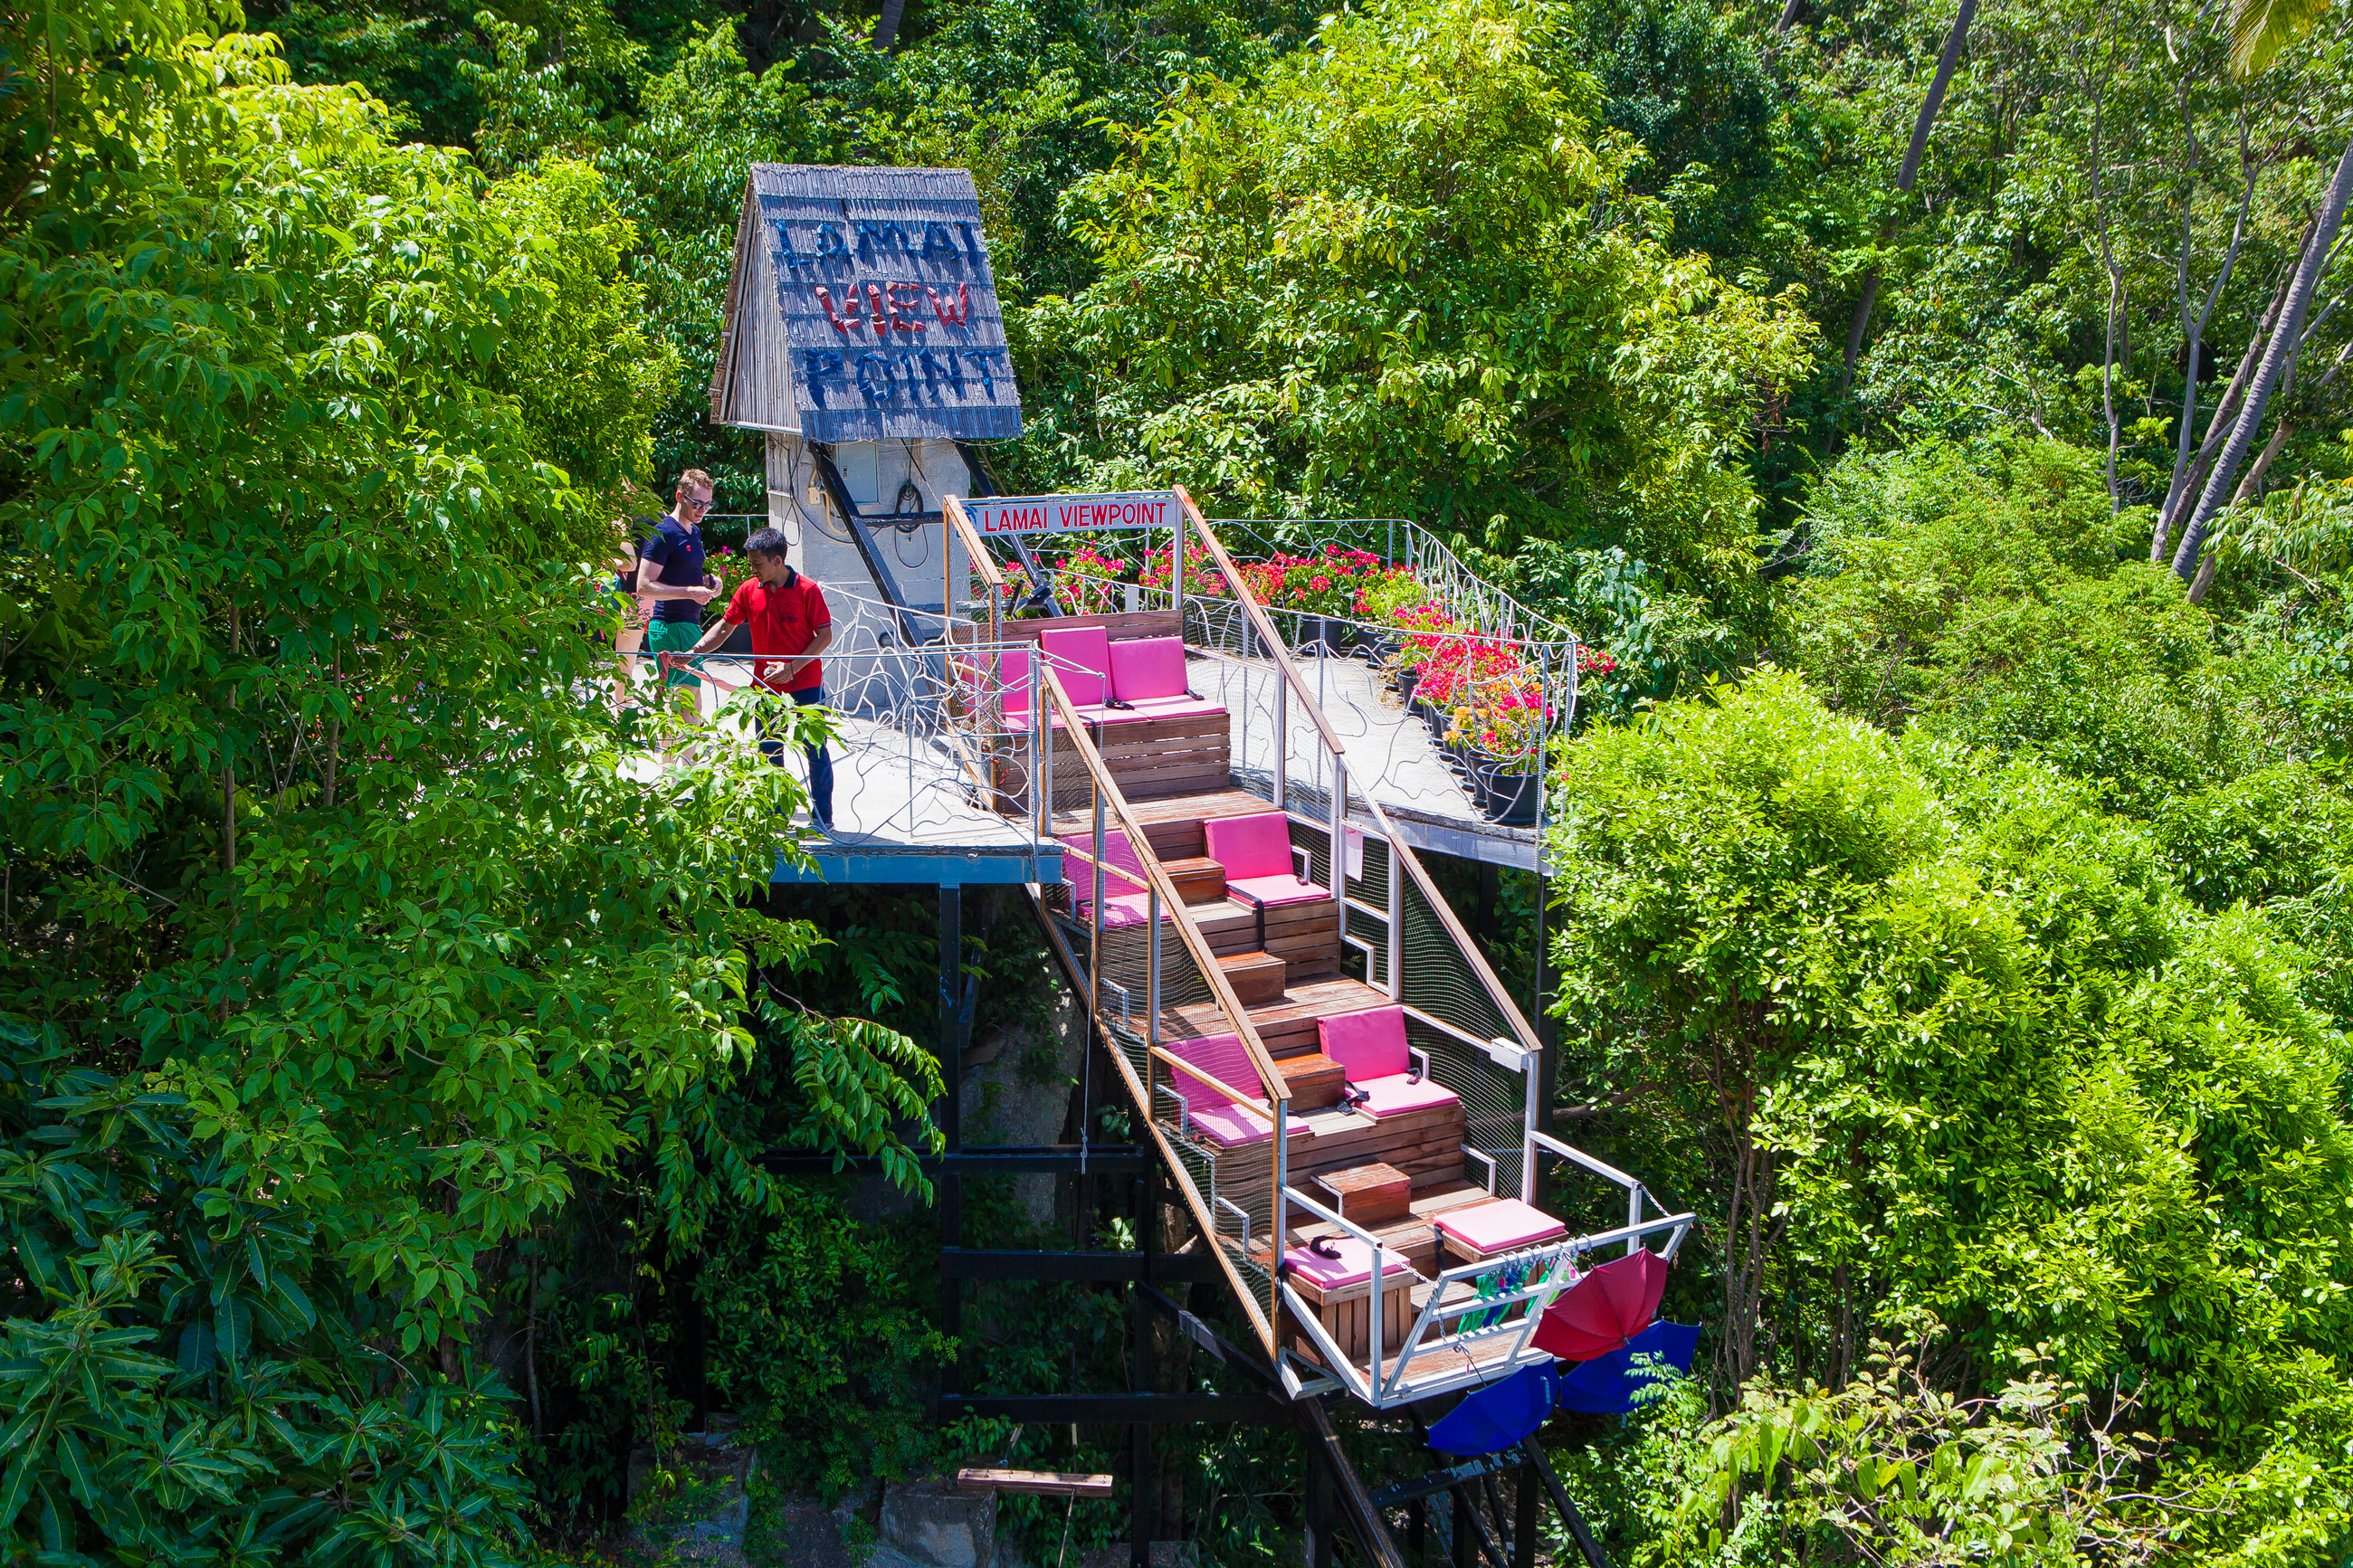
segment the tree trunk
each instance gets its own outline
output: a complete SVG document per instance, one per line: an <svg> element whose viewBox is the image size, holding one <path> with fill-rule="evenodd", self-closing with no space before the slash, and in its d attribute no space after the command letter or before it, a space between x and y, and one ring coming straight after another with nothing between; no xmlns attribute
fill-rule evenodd
<svg viewBox="0 0 2353 1568"><path fill-rule="evenodd" d="M892 46L902 19L904 0L883 0L872 38L872 47L879 51L888 51Z"/></svg>
<svg viewBox="0 0 2353 1568"><path fill-rule="evenodd" d="M2349 196L2353 198L2353 142L2348 142L2315 224L2315 230L2290 289L2287 303L2247 394L2245 405L2205 486L2173 562L2173 572L2186 584L2193 578L2208 529L2245 458L2272 395L2301 342L2306 314L2320 274L2330 258Z"/></svg>
<svg viewBox="0 0 2353 1568"><path fill-rule="evenodd" d="M1915 124L1897 184L1898 195L1909 195L1973 16L1977 0L1962 1ZM1850 329L1839 395L1843 398L1850 386L1880 281L1876 267L1867 271ZM1882 230L1882 244L1893 238L1893 221Z"/></svg>
<svg viewBox="0 0 2353 1568"><path fill-rule="evenodd" d="M2263 480L2271 464L2295 428L2290 421L2283 417L2232 498L2230 508L2235 510L2246 505L2258 497ZM2210 551L2204 556L2187 595L2190 603L2202 603L2217 572L2219 557Z"/></svg>

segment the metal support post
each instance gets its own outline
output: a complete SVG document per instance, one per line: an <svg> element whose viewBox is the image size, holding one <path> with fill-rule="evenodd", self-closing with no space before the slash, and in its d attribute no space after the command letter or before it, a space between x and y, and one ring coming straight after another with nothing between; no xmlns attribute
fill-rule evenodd
<svg viewBox="0 0 2353 1568"><path fill-rule="evenodd" d="M1453 1506L1451 1524L1451 1568L1478 1568L1477 1531L1473 1504L1466 1488L1459 1486L1452 1489Z"/></svg>
<svg viewBox="0 0 2353 1568"><path fill-rule="evenodd" d="M1427 1568L1428 1527L1426 1500L1416 1498L1408 1506L1407 1557L1411 1568Z"/></svg>
<svg viewBox="0 0 2353 1568"><path fill-rule="evenodd" d="M1330 1484L1314 1444L1305 1447L1305 1529L1303 1559L1307 1568L1330 1568L1332 1558L1332 1532Z"/></svg>
<svg viewBox="0 0 2353 1568"><path fill-rule="evenodd" d="M1388 933L1387 991L1392 1002L1402 1000L1403 914L1403 892L1404 876L1398 847L1394 837L1385 840L1388 847Z"/></svg>
<svg viewBox="0 0 2353 1568"><path fill-rule="evenodd" d="M961 943L962 888L944 885L939 889L939 1052L944 1091L934 1115L947 1153L953 1155L961 1150L960 1120L962 1035L963 1031ZM952 1163L942 1169L938 1178L938 1207L942 1248L961 1248L961 1175ZM943 1268L940 1284L940 1331L952 1342L961 1337L961 1281ZM941 1390L944 1397L961 1391L960 1371L954 1348L941 1368Z"/></svg>
<svg viewBox="0 0 2353 1568"><path fill-rule="evenodd" d="M1513 1558L1514 1568L1536 1568L1538 1500L1538 1483L1532 1465L1523 1464L1514 1473L1514 1520Z"/></svg>
<svg viewBox="0 0 2353 1568"><path fill-rule="evenodd" d="M1149 1568L1150 1544L1156 1532L1152 1436L1150 1424L1140 1422L1130 1425L1131 1487L1130 1568ZM1143 1291L1130 1290L1131 1394L1145 1395L1154 1391L1150 1337L1155 1331ZM1139 1239L1145 1286L1154 1284L1158 1238L1158 1198L1155 1166L1148 1165L1137 1184Z"/></svg>
<svg viewBox="0 0 2353 1568"><path fill-rule="evenodd" d="M1335 902L1339 950L1345 955L1347 945L1348 916L1346 883L1346 772L1344 759L1335 754L1330 760L1333 788L1329 816L1329 844L1331 885Z"/></svg>
<svg viewBox="0 0 2353 1568"><path fill-rule="evenodd" d="M1278 809L1287 809L1288 742L1288 683L1283 679L1280 668L1274 668L1272 736L1273 756L1273 800ZM1268 656L1271 663L1273 654L1270 648Z"/></svg>

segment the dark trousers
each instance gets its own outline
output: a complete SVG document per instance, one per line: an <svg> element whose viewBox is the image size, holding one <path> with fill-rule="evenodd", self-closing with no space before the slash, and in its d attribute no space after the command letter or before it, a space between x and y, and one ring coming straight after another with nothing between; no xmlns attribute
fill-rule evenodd
<svg viewBox="0 0 2353 1568"><path fill-rule="evenodd" d="M808 761L808 787L813 815L817 822L829 827L832 824L833 770L828 749L822 744L803 747ZM774 765L785 766L786 742L771 737L764 722L759 744L764 754ZM825 694L821 685L790 693L799 706L823 706Z"/></svg>

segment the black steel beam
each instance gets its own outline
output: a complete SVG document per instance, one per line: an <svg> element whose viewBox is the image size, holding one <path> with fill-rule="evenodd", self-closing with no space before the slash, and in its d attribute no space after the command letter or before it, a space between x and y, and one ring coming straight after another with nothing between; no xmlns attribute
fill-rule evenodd
<svg viewBox="0 0 2353 1568"><path fill-rule="evenodd" d="M1127 1145L1092 1146L1082 1153L1078 1145L968 1147L950 1154L923 1157L920 1163L925 1172L933 1174L952 1167L966 1177L1029 1173L1075 1174L1083 1167L1090 1173L1134 1174L1157 1157L1147 1148ZM754 1163L774 1174L830 1174L837 1169L837 1156L821 1152L771 1150L755 1156ZM868 1173L884 1169L880 1156L848 1156L841 1159L839 1168L845 1173Z"/></svg>
<svg viewBox="0 0 2353 1568"><path fill-rule="evenodd" d="M992 1396L956 1394L943 1397L937 1415L950 1420L967 1415L996 1417L1028 1423L1095 1425L1225 1423L1290 1424L1297 1418L1291 1405L1258 1395L1156 1394Z"/></svg>
<svg viewBox="0 0 2353 1568"><path fill-rule="evenodd" d="M1226 1365L1234 1366L1253 1377L1278 1397L1288 1398L1278 1375L1256 1355L1239 1347L1167 1296L1148 1284L1139 1285L1136 1294L1148 1304L1174 1319L1180 1331L1212 1357ZM1172 1275L1171 1255L1162 1255L1159 1269L1164 1276ZM1223 1277L1212 1260L1208 1262L1211 1273L1203 1277L1215 1283ZM1177 1255L1183 1258L1190 1259L1195 1255Z"/></svg>
<svg viewBox="0 0 2353 1568"><path fill-rule="evenodd" d="M1410 1480L1399 1482L1370 1494L1374 1507L1383 1510L1453 1489L1482 1477L1523 1463L1523 1456L1515 1449L1467 1461L1461 1465L1430 1472Z"/></svg>
<svg viewBox="0 0 2353 1568"><path fill-rule="evenodd" d="M943 1269L950 1279L1057 1281L1097 1283L1141 1283L1147 1276L1147 1262L1144 1254L1092 1252L963 1249L943 1248L940 1254ZM1207 1255L1162 1255L1148 1266L1151 1277L1183 1282L1220 1282L1224 1277L1214 1259Z"/></svg>
<svg viewBox="0 0 2353 1568"><path fill-rule="evenodd" d="M1521 1446L1529 1465L1549 1491L1556 1510L1589 1568L1611 1568L1609 1560L1547 1460L1538 1441L1532 1437Z"/></svg>

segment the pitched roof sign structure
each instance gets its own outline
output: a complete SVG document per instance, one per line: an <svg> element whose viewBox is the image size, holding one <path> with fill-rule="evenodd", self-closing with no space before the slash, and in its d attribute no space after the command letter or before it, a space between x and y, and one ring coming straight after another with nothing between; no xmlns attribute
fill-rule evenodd
<svg viewBox="0 0 2353 1568"><path fill-rule="evenodd" d="M1018 399L973 182L965 170L755 164L751 167L726 303L724 333L712 389L713 422L797 433L822 441L939 437L972 440L1010 438L1021 430Z"/></svg>

